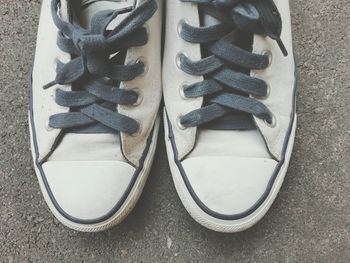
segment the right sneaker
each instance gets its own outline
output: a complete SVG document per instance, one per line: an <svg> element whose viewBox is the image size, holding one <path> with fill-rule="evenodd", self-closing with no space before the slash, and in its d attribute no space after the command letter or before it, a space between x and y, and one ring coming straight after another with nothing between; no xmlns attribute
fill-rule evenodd
<svg viewBox="0 0 350 263"><path fill-rule="evenodd" d="M29 117L30 123L32 152L36 171L42 192L49 207L58 220L68 227L79 231L94 232L104 230L121 222L130 212L141 194L150 170L155 151L160 120L158 114L158 110L161 99L161 46L162 0L43 0L30 91L30 108Z"/></svg>
<svg viewBox="0 0 350 263"><path fill-rule="evenodd" d="M265 214L275 199L285 176L292 151L296 126L295 99L295 69L292 46L291 25L288 0L171 0L167 2L165 48L163 68L163 89L165 104L164 122L165 126L167 152L174 182L178 193L185 207L195 220L207 228L222 232L235 232L245 230L259 221Z"/></svg>

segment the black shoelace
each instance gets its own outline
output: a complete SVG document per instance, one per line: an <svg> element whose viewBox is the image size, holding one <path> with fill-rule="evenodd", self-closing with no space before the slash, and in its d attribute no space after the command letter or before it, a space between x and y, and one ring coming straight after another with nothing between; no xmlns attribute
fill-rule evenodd
<svg viewBox="0 0 350 263"><path fill-rule="evenodd" d="M143 26L153 15L157 9L157 3L153 0L145 2L133 10L108 10L99 12L92 18L90 31L80 26L76 13L77 6L75 0L68 1L71 18L71 22L64 21L57 15L61 0L52 0L51 8L53 20L59 31L57 44L62 51L71 54L72 60L66 64L58 62L56 79L43 88L49 88L57 84L64 85L72 85L72 91L65 91L58 88L56 92L55 100L58 105L71 108L69 112L56 114L50 117L49 124L51 128L72 130L87 129L93 132L102 128L115 132L124 132L130 134L136 133L139 128L138 121L118 113L116 109L118 104L125 105L132 105L137 102L139 94L132 90L119 89L120 82L131 80L144 73L145 64L140 60L132 64L124 65L126 52L129 47L141 46L146 44L148 39L147 30ZM129 15L112 30L107 30L108 25L119 15L131 11Z"/></svg>
<svg viewBox="0 0 350 263"><path fill-rule="evenodd" d="M255 54L251 52L253 35L259 34L268 36L276 41L284 55L289 55L280 38L282 27L281 17L273 0L182 0L179 1L197 3L200 14L211 16L220 22L211 26L195 27L190 25L183 20L179 27L179 34L185 41L201 44L202 52L206 57L198 61L191 61L183 52L177 56L178 66L185 72L192 75L203 76L206 80L183 87L183 95L188 98L204 97L203 107L180 117L180 125L184 127L193 127L198 126L210 129L229 130L247 130L256 128L252 116L265 120L268 125L273 123L273 115L267 107L255 98L267 96L269 86L263 80L249 76L251 70L263 70L269 66L271 58L269 54Z"/></svg>

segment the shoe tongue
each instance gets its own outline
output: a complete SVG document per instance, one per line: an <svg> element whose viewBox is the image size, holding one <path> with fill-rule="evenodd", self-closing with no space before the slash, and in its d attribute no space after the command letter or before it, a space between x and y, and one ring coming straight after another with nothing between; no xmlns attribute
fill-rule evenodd
<svg viewBox="0 0 350 263"><path fill-rule="evenodd" d="M92 19L98 12L108 10L121 11L121 14L116 17L110 24L107 29L112 29L117 26L120 22L124 20L127 15L135 8L137 0L81 0L80 16L79 16L81 25L85 28L89 28L91 24Z"/></svg>

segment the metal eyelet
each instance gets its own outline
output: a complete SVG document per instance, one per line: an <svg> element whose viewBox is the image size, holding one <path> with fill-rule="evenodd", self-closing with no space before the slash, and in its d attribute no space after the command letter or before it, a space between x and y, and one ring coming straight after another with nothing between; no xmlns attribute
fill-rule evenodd
<svg viewBox="0 0 350 263"><path fill-rule="evenodd" d="M179 20L177 28L178 35L181 37L181 33L182 33L183 26L186 22L186 20L184 19L180 19L182 20Z"/></svg>
<svg viewBox="0 0 350 263"><path fill-rule="evenodd" d="M271 112L272 117L271 115L272 118L272 122L270 123L266 121L268 120L264 120L265 124L269 127L271 128L275 128L277 124L277 120L275 116L275 114L274 116Z"/></svg>
<svg viewBox="0 0 350 263"><path fill-rule="evenodd" d="M137 92L137 101L132 104L132 106L136 106L135 107L140 105L143 101L143 97L141 92L140 89L136 88L134 88L130 90L133 90L136 94Z"/></svg>
<svg viewBox="0 0 350 263"><path fill-rule="evenodd" d="M269 61L268 65L267 67L271 66L273 58L273 55L271 51L270 50L266 50L261 53L261 54L268 57Z"/></svg>
<svg viewBox="0 0 350 263"><path fill-rule="evenodd" d="M51 127L49 123L49 120L47 120L45 127L46 131L50 132L54 130L55 129Z"/></svg>
<svg viewBox="0 0 350 263"><path fill-rule="evenodd" d="M271 85L267 82L266 81L267 87L267 91L265 96L264 97L266 100L269 96L270 98L271 92Z"/></svg>
<svg viewBox="0 0 350 263"><path fill-rule="evenodd" d="M139 76L143 76L147 74L149 70L149 66L147 62L145 57L139 57L136 61L135 63L137 64L139 63L143 63L144 67L144 72Z"/></svg>
<svg viewBox="0 0 350 263"><path fill-rule="evenodd" d="M183 52L179 52L176 56L176 64L178 68L178 69L182 70L181 66L182 67L181 57L186 56L184 57L189 57Z"/></svg>
<svg viewBox="0 0 350 263"><path fill-rule="evenodd" d="M269 98L269 97L271 93L271 88L270 84L266 82L267 86L267 91L266 95L260 96L253 96L254 98L260 100L264 100L268 98Z"/></svg>
<svg viewBox="0 0 350 263"><path fill-rule="evenodd" d="M185 93L185 89L190 85L186 82L182 84L179 89L179 94L181 98L185 100L189 99L190 98L186 97Z"/></svg>
<svg viewBox="0 0 350 263"><path fill-rule="evenodd" d="M184 130L188 128L186 127L183 125L182 126L181 120L183 116L181 115L180 114L177 118L176 123L177 121L177 125L180 130Z"/></svg>
<svg viewBox="0 0 350 263"><path fill-rule="evenodd" d="M137 121L139 125L139 128L135 133L131 134L127 134L131 137L136 137L141 135L143 130L142 131L142 126L139 121L135 120Z"/></svg>

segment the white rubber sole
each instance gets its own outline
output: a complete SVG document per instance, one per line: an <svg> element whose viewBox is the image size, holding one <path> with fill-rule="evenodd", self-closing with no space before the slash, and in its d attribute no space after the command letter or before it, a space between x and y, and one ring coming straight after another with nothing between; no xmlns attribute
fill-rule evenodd
<svg viewBox="0 0 350 263"><path fill-rule="evenodd" d="M133 187L124 203L116 213L108 219L102 222L95 224L80 224L73 222L69 220L60 213L56 208L51 200L47 191L43 180L40 172L35 162L36 156L34 149L33 135L32 132L31 122L29 120L30 128L31 142L31 146L35 169L36 173L42 193L48 206L52 212L55 217L64 225L71 229L82 232L98 232L106 230L122 222L132 210L136 204L142 192L148 177L151 168L157 145L157 139L159 131L160 122L160 118L158 116L155 123L154 130L152 140L149 151L145 159L143 167Z"/></svg>
<svg viewBox="0 0 350 263"><path fill-rule="evenodd" d="M296 128L297 116L295 115L294 121L290 138L287 146L285 159L284 163L281 167L278 175L267 198L253 213L246 217L238 220L224 220L216 218L206 213L200 208L192 197L186 186L179 169L175 161L175 157L169 136L168 122L165 110L164 111L164 126L165 130L166 146L170 168L175 187L180 198L184 206L193 219L206 228L219 232L228 233L241 232L251 227L261 220L267 212L276 198L284 180L286 174L293 148Z"/></svg>

